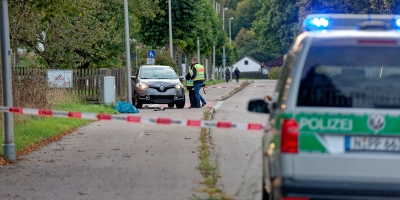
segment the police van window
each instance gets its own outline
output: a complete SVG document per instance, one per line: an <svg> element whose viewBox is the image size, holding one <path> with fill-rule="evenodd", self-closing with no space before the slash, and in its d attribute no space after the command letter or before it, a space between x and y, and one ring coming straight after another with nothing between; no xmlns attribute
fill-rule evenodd
<svg viewBox="0 0 400 200"><path fill-rule="evenodd" d="M299 89L297 106L326 107L342 107L365 108L396 108L400 109L400 84L397 84L400 79L400 47L394 45L392 46L318 46L311 47L306 60Z"/></svg>

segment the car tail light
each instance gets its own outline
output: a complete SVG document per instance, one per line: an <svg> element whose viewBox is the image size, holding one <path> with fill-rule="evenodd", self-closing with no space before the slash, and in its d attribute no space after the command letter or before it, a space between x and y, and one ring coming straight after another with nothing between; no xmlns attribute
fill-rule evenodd
<svg viewBox="0 0 400 200"><path fill-rule="evenodd" d="M281 148L281 152L288 153L297 153L298 151L298 139L299 129L298 124L295 119L283 119L282 123Z"/></svg>
<svg viewBox="0 0 400 200"><path fill-rule="evenodd" d="M280 200L310 200L310 198L304 197L282 197L282 199Z"/></svg>

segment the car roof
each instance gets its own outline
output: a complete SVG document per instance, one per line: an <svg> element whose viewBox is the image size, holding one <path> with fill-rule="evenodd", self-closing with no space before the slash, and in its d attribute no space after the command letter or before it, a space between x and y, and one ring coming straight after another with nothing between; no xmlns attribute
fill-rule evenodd
<svg viewBox="0 0 400 200"><path fill-rule="evenodd" d="M166 68L173 68L169 66L159 65L142 65L141 67L150 68L154 68L152 67L156 68L155 67L161 68L159 67Z"/></svg>

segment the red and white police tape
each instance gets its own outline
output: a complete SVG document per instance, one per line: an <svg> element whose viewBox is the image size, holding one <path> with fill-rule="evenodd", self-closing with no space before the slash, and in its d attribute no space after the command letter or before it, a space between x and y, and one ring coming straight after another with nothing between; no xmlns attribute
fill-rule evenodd
<svg viewBox="0 0 400 200"><path fill-rule="evenodd" d="M231 87L227 86L206 86L203 88L237 88L241 86L229 86ZM245 86L248 87L275 87L273 86Z"/></svg>
<svg viewBox="0 0 400 200"><path fill-rule="evenodd" d="M158 124L163 125L172 125L194 127L202 127L219 128L230 129L253 130L263 130L264 126L263 124L253 123L241 123L221 121L194 120L188 119L155 118L129 115L106 114L94 113L77 112L69 111L50 110L42 109L26 108L10 107L0 107L0 112L6 112L20 114L34 115L50 117L56 117L71 118L95 120L122 121L136 123Z"/></svg>

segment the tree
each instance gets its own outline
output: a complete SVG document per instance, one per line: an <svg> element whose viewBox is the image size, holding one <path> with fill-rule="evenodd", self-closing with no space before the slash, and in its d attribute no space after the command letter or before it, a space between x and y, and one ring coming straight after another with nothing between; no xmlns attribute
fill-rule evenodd
<svg viewBox="0 0 400 200"><path fill-rule="evenodd" d="M261 8L261 4L259 0L244 0L239 2L238 1L236 12L236 20L234 26L232 26L232 34L233 38L236 37L237 33L239 32L241 28L244 28L248 30L252 27L252 23L256 20L256 16L255 13L257 13Z"/></svg>
<svg viewBox="0 0 400 200"><path fill-rule="evenodd" d="M199 36L201 43L201 54L206 55L210 54L214 45L218 45L218 38L221 26L215 11L209 0L171 0L172 20L172 26L173 44L175 48L181 51L190 57L193 52L197 52L197 39ZM158 5L159 12L153 19L145 16L138 18L140 24L139 37L143 43L154 46L168 46L169 40L169 33L168 6L167 1L160 1Z"/></svg>
<svg viewBox="0 0 400 200"><path fill-rule="evenodd" d="M83 0L79 1L69 0L37 0L33 1L29 0L21 0L10 4L10 31L12 38L12 44L13 48L20 47L28 47L34 51L40 57L44 64L52 68L62 68L87 67L92 63L99 64L112 61L116 57L124 52L123 1L103 0ZM148 15L152 13L152 1L131 0L137 5L143 6L138 15Z"/></svg>
<svg viewBox="0 0 400 200"><path fill-rule="evenodd" d="M282 54L286 53L289 47L298 33L298 7L294 0L261 0L262 9L256 14L257 18L255 22L253 22L253 28L256 35L259 40L259 43L261 50L270 53L278 54Z"/></svg>
<svg viewBox="0 0 400 200"><path fill-rule="evenodd" d="M258 39L252 29L248 30L242 28L238 35L235 39L235 42L237 46L238 50L238 57L239 59L244 57L247 56L253 57L255 59L260 62L265 62L278 56L278 55L273 54L269 54L265 52L260 50L258 43Z"/></svg>

